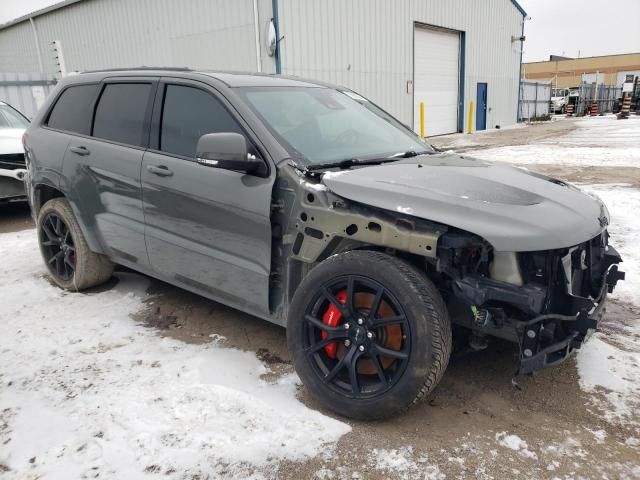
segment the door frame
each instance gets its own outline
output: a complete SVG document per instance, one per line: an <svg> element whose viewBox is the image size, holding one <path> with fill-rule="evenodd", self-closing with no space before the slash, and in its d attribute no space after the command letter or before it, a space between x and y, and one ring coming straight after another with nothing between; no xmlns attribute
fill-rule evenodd
<svg viewBox="0 0 640 480"><path fill-rule="evenodd" d="M476 82L476 123L475 127L476 131L482 131L487 129L487 122L488 100L488 82ZM480 87L482 84L484 87L484 93L485 97L484 102L484 108L482 111L482 117L484 120L484 124L483 128L479 128L480 112L480 101L479 103L478 98L480 91Z"/></svg>
<svg viewBox="0 0 640 480"><path fill-rule="evenodd" d="M466 57L465 53L466 47L466 31L453 29L417 21L413 21L412 28L412 83L413 87L411 93L411 127L414 132L417 126L414 124L415 116L415 87L416 83L415 72L415 60L416 52L415 45L416 29L420 28L425 29L438 30L444 32L458 34L459 38L458 67L458 99L457 122L457 129L458 133L464 133L464 122L465 110L464 106L465 90L465 77Z"/></svg>

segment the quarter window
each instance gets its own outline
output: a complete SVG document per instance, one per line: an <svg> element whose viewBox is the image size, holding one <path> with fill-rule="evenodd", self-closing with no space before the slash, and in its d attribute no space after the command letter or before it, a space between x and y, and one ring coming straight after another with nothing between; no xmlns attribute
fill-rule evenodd
<svg viewBox="0 0 640 480"><path fill-rule="evenodd" d="M144 138L145 131L144 124L151 84L145 83L123 83L121 84L107 84L101 96L96 110L93 131L93 136L100 138L130 145L143 146L147 143Z"/></svg>
<svg viewBox="0 0 640 480"><path fill-rule="evenodd" d="M97 84L82 85L72 86L63 91L53 108L48 118L47 125L51 128L86 135L90 135L92 111L97 89Z"/></svg>
<svg viewBox="0 0 640 480"><path fill-rule="evenodd" d="M165 94L160 137L160 149L165 152L191 157L195 157L197 142L202 135L209 133L231 132L243 134L240 127L220 101L210 94L197 88L177 85L167 85Z"/></svg>

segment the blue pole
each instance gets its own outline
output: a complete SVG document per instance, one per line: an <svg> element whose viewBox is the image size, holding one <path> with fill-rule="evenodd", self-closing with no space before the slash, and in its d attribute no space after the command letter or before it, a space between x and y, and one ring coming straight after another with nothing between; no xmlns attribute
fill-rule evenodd
<svg viewBox="0 0 640 480"><path fill-rule="evenodd" d="M276 39L275 59L276 67L276 74L281 74L281 63L279 42L280 42L279 22L278 17L278 0L272 0L272 8L274 27L275 27Z"/></svg>

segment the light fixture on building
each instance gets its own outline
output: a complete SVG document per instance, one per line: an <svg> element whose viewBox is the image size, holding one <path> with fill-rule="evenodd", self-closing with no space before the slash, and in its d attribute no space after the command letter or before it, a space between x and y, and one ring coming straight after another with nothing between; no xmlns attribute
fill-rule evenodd
<svg viewBox="0 0 640 480"><path fill-rule="evenodd" d="M275 53L277 45L277 39L275 26L273 18L268 22L268 29L266 37L266 44L267 54L272 57Z"/></svg>

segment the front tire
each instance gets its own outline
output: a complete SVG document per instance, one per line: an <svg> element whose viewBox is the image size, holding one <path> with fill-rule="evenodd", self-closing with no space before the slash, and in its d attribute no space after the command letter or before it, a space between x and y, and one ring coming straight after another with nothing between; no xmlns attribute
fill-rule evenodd
<svg viewBox="0 0 640 480"><path fill-rule="evenodd" d="M106 257L90 250L69 204L65 198L55 198L45 203L38 214L37 227L39 246L44 261L54 282L62 288L73 291L79 291L99 285L107 281L112 275L114 267L113 263Z"/></svg>
<svg viewBox="0 0 640 480"><path fill-rule="evenodd" d="M451 350L451 327L445 304L435 285L423 274L406 262L384 253L371 251L352 251L333 256L315 267L303 281L294 296L288 316L287 341L297 373L311 393L326 407L344 416L359 419L382 419L400 413L430 393L439 382L446 368Z"/></svg>

